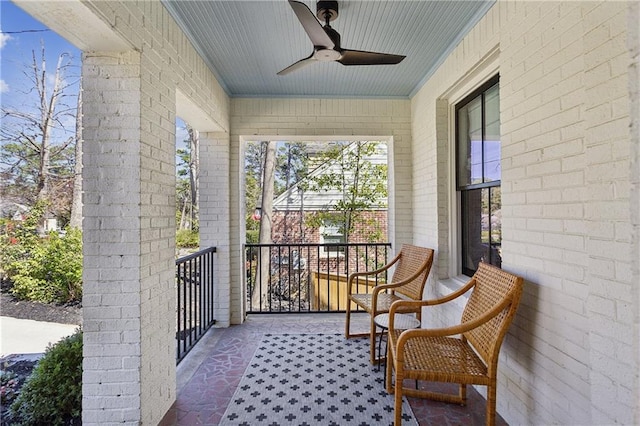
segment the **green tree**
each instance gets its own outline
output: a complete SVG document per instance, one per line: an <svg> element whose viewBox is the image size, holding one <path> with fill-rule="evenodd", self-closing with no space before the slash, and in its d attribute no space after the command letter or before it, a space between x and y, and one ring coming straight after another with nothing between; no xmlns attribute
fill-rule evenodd
<svg viewBox="0 0 640 426"><path fill-rule="evenodd" d="M275 171L275 187L274 196L278 196L306 177L308 169L308 157L305 143L299 142L285 142L279 145L277 153Z"/></svg>
<svg viewBox="0 0 640 426"><path fill-rule="evenodd" d="M264 163L264 159L266 152L267 142L251 142L246 144L245 149L245 212L246 210L245 222L247 234L247 242L257 243L260 224L258 218L254 216L256 208L261 208L261 198Z"/></svg>
<svg viewBox="0 0 640 426"><path fill-rule="evenodd" d="M307 216L307 226L318 227L326 223L331 223L337 226L347 241L359 223L365 223L379 229L375 220L368 224L363 213L374 208L386 208L387 188L387 165L369 161L372 157L379 153L381 143L376 141L357 141L344 144L337 144L320 155L319 160L327 168L324 172L308 176L306 189L315 192L332 192L342 195L336 201L328 205L321 211ZM371 241L380 238L379 232L373 230L368 236Z"/></svg>
<svg viewBox="0 0 640 426"><path fill-rule="evenodd" d="M64 216L64 220L69 220L75 161L75 145L76 139L75 126L78 100L77 96L79 79L69 74L73 65L72 58L67 52L60 54L53 74L49 73L46 65L44 44L42 46L39 60L34 50L32 54L32 62L23 72L30 82L22 94L19 105L10 105L10 102L4 102L1 110L2 124L0 135L2 142L0 149L0 160L3 197L19 200L24 204L32 205L36 200L50 200L50 206L56 214ZM68 97L74 100L67 102Z"/></svg>
<svg viewBox="0 0 640 426"><path fill-rule="evenodd" d="M176 149L177 159L176 171L177 175L176 190L177 221L179 230L185 230L198 231L199 177L199 136L197 131L188 125L185 126L188 134L188 138L184 140L185 147Z"/></svg>

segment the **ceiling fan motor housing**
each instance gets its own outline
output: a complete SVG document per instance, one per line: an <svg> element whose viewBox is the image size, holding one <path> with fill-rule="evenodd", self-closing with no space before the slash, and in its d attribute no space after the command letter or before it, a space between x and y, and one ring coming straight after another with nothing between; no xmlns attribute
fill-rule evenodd
<svg viewBox="0 0 640 426"><path fill-rule="evenodd" d="M338 16L338 2L329 0L321 0L317 2L317 11L316 15L318 19L322 22L327 22L327 17L329 22L335 20Z"/></svg>

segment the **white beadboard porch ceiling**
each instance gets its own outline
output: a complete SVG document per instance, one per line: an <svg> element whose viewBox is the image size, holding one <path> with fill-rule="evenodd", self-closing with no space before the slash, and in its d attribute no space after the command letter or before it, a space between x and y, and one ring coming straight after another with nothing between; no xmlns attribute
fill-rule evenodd
<svg viewBox="0 0 640 426"><path fill-rule="evenodd" d="M346 66L333 62L316 62L288 75L278 76L277 72L312 53L313 47L303 28L286 0L208 0L161 0L209 66L230 97L317 97L406 98L414 94L448 54L487 11L496 0L339 0L339 17L330 25L341 34L342 48L406 55L404 61L396 65ZM302 0L316 14L315 0Z"/></svg>

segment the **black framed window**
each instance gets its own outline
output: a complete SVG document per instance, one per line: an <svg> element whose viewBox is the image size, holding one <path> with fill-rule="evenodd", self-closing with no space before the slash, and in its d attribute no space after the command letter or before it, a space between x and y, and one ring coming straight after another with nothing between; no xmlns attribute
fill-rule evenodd
<svg viewBox="0 0 640 426"><path fill-rule="evenodd" d="M495 76L458 104L455 109L456 127L457 190L460 194L460 220L461 248L460 253L462 272L470 277L476 271L479 262L483 261L501 267L501 152L500 129L499 77Z"/></svg>

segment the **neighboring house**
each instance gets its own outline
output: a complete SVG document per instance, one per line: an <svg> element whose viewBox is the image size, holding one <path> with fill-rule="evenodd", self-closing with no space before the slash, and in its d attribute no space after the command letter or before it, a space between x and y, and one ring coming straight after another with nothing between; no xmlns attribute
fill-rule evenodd
<svg viewBox="0 0 640 426"><path fill-rule="evenodd" d="M14 221L22 221L29 210L28 206L14 202L6 200L0 200L0 217L5 218L10 218Z"/></svg>
<svg viewBox="0 0 640 426"><path fill-rule="evenodd" d="M10 202L0 202L0 217L6 218L10 217L12 221L19 222L23 222L29 213L30 207L18 203ZM52 231L59 231L58 222L57 218L53 212L47 209L38 227L39 234L43 236Z"/></svg>

